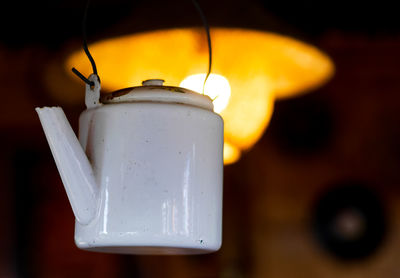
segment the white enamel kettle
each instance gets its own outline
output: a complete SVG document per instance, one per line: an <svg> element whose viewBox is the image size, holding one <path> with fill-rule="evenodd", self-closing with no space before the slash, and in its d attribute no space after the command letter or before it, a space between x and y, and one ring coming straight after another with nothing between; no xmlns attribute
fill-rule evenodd
<svg viewBox="0 0 400 278"><path fill-rule="evenodd" d="M38 114L76 218L75 235L75 243L79 248L93 251L132 254L198 254L216 251L221 247L222 216L223 142L223 119L213 111L213 104L209 97L178 87L163 86L162 80L149 80L143 82L143 86L124 89L100 97L100 84L94 74L88 79L94 82L95 86L86 85L86 95L85 100L87 108L79 117L79 142L60 107L35 108Z"/></svg>

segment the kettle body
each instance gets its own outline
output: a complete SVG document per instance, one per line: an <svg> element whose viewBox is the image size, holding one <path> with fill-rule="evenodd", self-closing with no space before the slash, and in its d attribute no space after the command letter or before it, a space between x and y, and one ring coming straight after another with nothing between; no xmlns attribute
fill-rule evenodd
<svg viewBox="0 0 400 278"><path fill-rule="evenodd" d="M87 177L93 180L94 203L95 209L88 221L80 221L77 216L75 230L75 243L79 248L92 251L132 254L198 254L216 251L220 248L222 239L223 130L223 119L210 108L210 100L199 94L178 87L150 86L143 86L108 95L101 104L95 105L82 112L79 121L79 142L90 166L91 170ZM71 193L68 183L68 176L63 181L72 205L76 194L80 194L79 190ZM68 167L57 161L63 161L55 156L58 169ZM82 210L84 206L77 204L74 212ZM43 126L45 121L42 114L41 119ZM83 163L74 172L78 173Z"/></svg>

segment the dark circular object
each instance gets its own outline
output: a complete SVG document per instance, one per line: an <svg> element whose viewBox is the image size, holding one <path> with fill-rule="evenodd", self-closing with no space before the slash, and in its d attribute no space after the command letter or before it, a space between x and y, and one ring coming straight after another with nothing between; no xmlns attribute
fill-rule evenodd
<svg viewBox="0 0 400 278"><path fill-rule="evenodd" d="M369 188L361 184L349 183L338 186L324 193L317 202L314 210L313 225L318 240L330 253L340 259L347 260L362 259L372 254L381 244L385 234L386 230L385 212L381 201L377 194Z"/></svg>

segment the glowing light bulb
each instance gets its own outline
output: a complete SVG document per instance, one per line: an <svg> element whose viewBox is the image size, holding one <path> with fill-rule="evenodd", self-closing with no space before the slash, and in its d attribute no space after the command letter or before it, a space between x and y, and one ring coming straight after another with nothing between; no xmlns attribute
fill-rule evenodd
<svg viewBox="0 0 400 278"><path fill-rule="evenodd" d="M205 85L204 90L204 94L208 95L213 101L214 107L214 111L218 113L222 112L228 105L231 94L231 88L228 80L224 77L220 75L216 74L210 74ZM180 87L186 88L197 92L202 93L203 89L204 81L206 74L195 74L187 77L180 83Z"/></svg>

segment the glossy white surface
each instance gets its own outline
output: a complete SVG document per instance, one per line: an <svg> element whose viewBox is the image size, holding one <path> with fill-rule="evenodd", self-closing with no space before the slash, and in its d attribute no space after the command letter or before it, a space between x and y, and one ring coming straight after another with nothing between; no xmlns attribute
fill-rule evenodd
<svg viewBox="0 0 400 278"><path fill-rule="evenodd" d="M63 111L60 107L55 107L51 108L45 107L43 108L35 108L38 114L47 139L69 199L75 216L80 223L87 224L93 220L97 212L97 207L99 189L95 181L94 175L90 164L80 144L67 120Z"/></svg>
<svg viewBox="0 0 400 278"><path fill-rule="evenodd" d="M81 144L91 164L90 170L85 168L85 159L77 155L61 160L56 158L72 152L70 146L74 145L73 140L61 141L59 134L70 134L62 129L56 137L41 118L45 131L61 174L81 179L81 196L97 196L96 211L95 215L89 223L81 220L79 208L85 209L83 200L75 202L82 204L74 212L77 218L75 233L75 241L79 248L95 251L136 254L191 254L212 252L218 250L221 244L222 219L223 125L221 117L209 110L191 105L145 101L141 102L132 102L108 104L86 110L81 114L79 131ZM86 192L84 188L91 188L84 182L90 181L92 171L95 182L95 193ZM74 183L62 178L67 191L74 191ZM73 208L74 198L81 198L80 194L68 194ZM86 177L80 177L78 169L87 169ZM51 110L60 108L43 108Z"/></svg>

